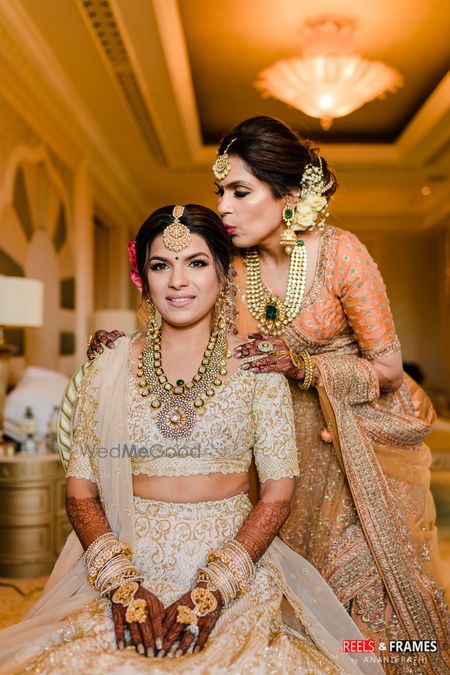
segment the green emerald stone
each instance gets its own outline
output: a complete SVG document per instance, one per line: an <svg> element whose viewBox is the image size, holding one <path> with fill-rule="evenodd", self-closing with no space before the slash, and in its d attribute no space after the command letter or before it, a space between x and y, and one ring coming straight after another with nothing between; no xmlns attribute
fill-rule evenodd
<svg viewBox="0 0 450 675"><path fill-rule="evenodd" d="M179 379L176 381L176 385L179 386L181 386L185 384L184 380L183 379Z"/></svg>
<svg viewBox="0 0 450 675"><path fill-rule="evenodd" d="M284 215L285 219L289 220L292 218L293 214L293 210L289 208L285 208L284 211Z"/></svg>
<svg viewBox="0 0 450 675"><path fill-rule="evenodd" d="M304 244L304 241L302 239L298 239L296 242L296 245L301 246L305 245Z"/></svg>
<svg viewBox="0 0 450 675"><path fill-rule="evenodd" d="M277 317L277 306L268 304L266 307L265 315L266 313L266 318L270 320L275 320Z"/></svg>

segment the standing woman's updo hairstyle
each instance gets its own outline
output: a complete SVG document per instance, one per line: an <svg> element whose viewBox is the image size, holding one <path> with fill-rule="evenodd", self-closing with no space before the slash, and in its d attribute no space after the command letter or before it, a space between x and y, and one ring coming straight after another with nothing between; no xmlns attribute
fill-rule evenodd
<svg viewBox="0 0 450 675"><path fill-rule="evenodd" d="M245 163L247 168L252 175L269 186L275 198L281 198L289 192L299 188L303 174L307 165L320 166L320 160L325 184L330 186L322 193L328 200L336 190L337 184L335 176L329 169L326 160L319 157L318 150L312 146L310 142L303 139L278 119L267 116L257 116L245 120L239 124L223 138L220 144L218 154L220 155L227 150L229 156L239 156Z"/></svg>
<svg viewBox="0 0 450 675"><path fill-rule="evenodd" d="M190 232L200 235L206 242L211 252L220 282L225 282L230 266L233 253L232 243L219 216L207 207L196 204L187 204L179 221L188 228ZM166 227L174 222L173 211L176 205L168 205L156 210L148 217L139 230L135 243L137 270L141 279L143 296L149 296L149 291L147 275L148 260L152 242L158 235L162 234Z"/></svg>

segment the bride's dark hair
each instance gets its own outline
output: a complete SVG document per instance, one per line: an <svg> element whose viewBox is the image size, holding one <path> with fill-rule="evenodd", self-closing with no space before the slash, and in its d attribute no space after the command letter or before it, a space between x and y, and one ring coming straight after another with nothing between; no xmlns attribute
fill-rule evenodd
<svg viewBox="0 0 450 675"><path fill-rule="evenodd" d="M186 204L183 214L179 220L193 233L200 235L206 242L213 257L219 279L223 282L228 274L233 253L233 246L220 217L210 209L204 206L196 204ZM145 220L136 237L136 256L138 272L142 280L144 294L148 296L149 292L147 277L147 263L152 242L159 235L163 233L164 229L174 221L173 212L175 205L167 205L156 210Z"/></svg>

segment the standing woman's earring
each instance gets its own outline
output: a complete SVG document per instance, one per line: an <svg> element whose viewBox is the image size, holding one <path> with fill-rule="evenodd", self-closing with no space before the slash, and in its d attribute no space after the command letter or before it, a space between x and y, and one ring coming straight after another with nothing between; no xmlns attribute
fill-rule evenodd
<svg viewBox="0 0 450 675"><path fill-rule="evenodd" d="M286 254L289 255L291 254L293 249L296 245L297 237L295 233L292 228L292 223L294 215L294 209L286 200L285 205L283 210L282 217L286 225L286 229L282 232L280 240L280 245L283 246Z"/></svg>

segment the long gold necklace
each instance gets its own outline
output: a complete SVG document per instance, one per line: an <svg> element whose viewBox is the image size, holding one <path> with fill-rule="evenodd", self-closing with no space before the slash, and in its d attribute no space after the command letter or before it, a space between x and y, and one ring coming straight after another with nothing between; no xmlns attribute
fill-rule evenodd
<svg viewBox="0 0 450 675"><path fill-rule="evenodd" d="M279 296L266 291L262 277L259 255L256 248L250 249L245 256L247 283L247 303L249 311L258 323L259 327L263 332L273 336L278 336L284 333L287 327L298 313L304 296L307 272L307 251L303 239L298 239L291 254L286 295L284 302Z"/></svg>
<svg viewBox="0 0 450 675"><path fill-rule="evenodd" d="M177 380L175 385L171 384L165 374L162 366L161 345L161 328L148 336L143 350L139 357L138 373L140 392L143 397L151 397L151 407L158 411L156 422L158 428L164 437L177 438L190 434L196 422L196 409L201 408L215 393L216 388L222 386L222 380L219 375L223 376L227 374L226 366L227 359L232 353L228 352L226 336L223 331L212 331L201 364L191 382L187 383L182 380Z"/></svg>

